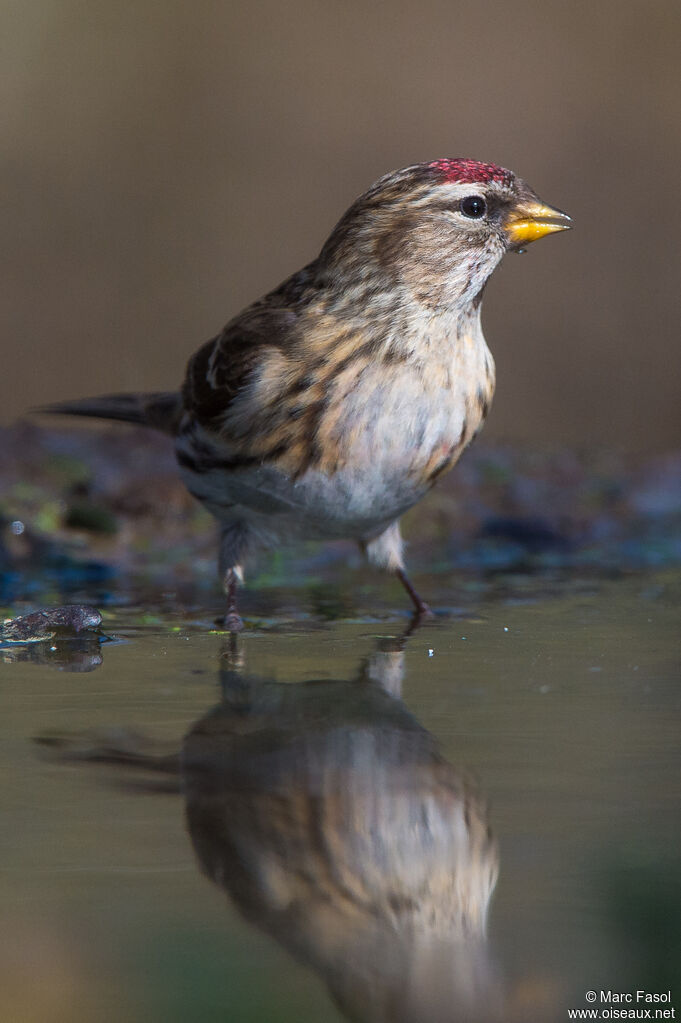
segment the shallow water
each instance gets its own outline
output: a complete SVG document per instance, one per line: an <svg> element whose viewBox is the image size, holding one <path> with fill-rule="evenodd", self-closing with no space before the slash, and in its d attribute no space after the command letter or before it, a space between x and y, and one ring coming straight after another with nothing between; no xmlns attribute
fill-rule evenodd
<svg viewBox="0 0 681 1023"><path fill-rule="evenodd" d="M541 599L488 599L466 612L443 614L405 637L406 620L388 612L376 620L273 615L251 623L235 647L204 620L161 614L142 626L140 608L105 611L104 629L111 642L82 639L21 648L0 650L3 829L0 878L4 944L0 957L0 1019L29 1021L268 1021L401 1020L550 1021L567 1019L568 1008L584 1008L586 990L671 992L681 1012L681 854L681 689L679 685L678 572L570 587Z"/></svg>

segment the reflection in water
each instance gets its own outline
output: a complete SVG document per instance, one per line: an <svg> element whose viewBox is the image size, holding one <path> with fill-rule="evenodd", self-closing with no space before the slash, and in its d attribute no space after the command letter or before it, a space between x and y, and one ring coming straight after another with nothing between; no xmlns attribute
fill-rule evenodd
<svg viewBox="0 0 681 1023"><path fill-rule="evenodd" d="M432 736L412 717L399 697L403 655L398 642L372 656L355 681L285 684L255 680L228 666L222 671L224 701L194 726L184 741L182 765L188 827L202 870L227 892L243 914L321 975L346 1017L364 1021L500 1021L500 988L484 940L486 912L497 877L498 854L488 827L485 807L470 780L441 757Z"/></svg>
<svg viewBox="0 0 681 1023"><path fill-rule="evenodd" d="M7 663L30 662L55 668L59 670L73 672L89 672L100 666L103 660L101 651L102 637L92 633L84 633L79 636L66 638L50 638L46 641L27 644L18 644L10 646L0 645L0 661Z"/></svg>
<svg viewBox="0 0 681 1023"><path fill-rule="evenodd" d="M27 614L0 622L0 660L6 663L29 661L75 672L91 671L102 663L100 647L103 637L96 631L102 623L102 616L95 607L79 604L72 604L41 608Z"/></svg>

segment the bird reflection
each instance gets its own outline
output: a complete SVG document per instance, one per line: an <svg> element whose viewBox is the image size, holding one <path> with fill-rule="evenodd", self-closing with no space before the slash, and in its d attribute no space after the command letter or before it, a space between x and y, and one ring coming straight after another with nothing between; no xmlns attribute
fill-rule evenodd
<svg viewBox="0 0 681 1023"><path fill-rule="evenodd" d="M485 804L472 781L443 758L432 735L411 715L400 698L404 643L395 640L382 645L351 681L317 681L300 684L277 683L244 675L235 661L235 647L228 651L222 668L223 702L194 725L183 743L182 768L188 828L202 870L228 893L240 912L321 976L343 1014L350 1020L488 1023L502 1019L500 985L485 943L485 917L498 872L498 849L489 829Z"/></svg>

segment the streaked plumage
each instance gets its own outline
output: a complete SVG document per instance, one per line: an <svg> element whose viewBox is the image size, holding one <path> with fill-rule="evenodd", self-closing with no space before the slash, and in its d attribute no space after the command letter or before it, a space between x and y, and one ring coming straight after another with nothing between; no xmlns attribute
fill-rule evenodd
<svg viewBox="0 0 681 1023"><path fill-rule="evenodd" d="M181 394L126 395L68 403L47 410L147 422L174 435L180 471L189 490L215 515L221 526L220 570L229 596L228 625L238 628L234 587L251 548L297 537L356 539L374 563L399 574L420 613L427 609L405 578L398 521L455 462L482 425L494 392L494 364L480 328L480 306L484 284L506 251L570 225L566 215L543 205L525 183L503 168L468 160L439 160L386 175L356 200L335 228L317 259L230 321L218 336L201 347L190 361Z"/></svg>

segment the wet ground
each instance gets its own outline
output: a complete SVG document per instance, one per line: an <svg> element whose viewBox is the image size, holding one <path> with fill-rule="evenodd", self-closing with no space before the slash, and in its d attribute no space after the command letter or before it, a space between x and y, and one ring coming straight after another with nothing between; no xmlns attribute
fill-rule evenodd
<svg viewBox="0 0 681 1023"><path fill-rule="evenodd" d="M81 615L82 630L0 645L2 841L0 847L0 1019L41 1023L232 1021L373 1021L553 1023L586 1006L586 990L672 992L670 1006L681 1012L681 688L679 684L679 535L674 472L650 466L587 473L579 459L533 461L499 452L482 457L460 481L469 516L451 517L454 488L434 500L410 549L416 580L438 615L411 633L401 588L359 568L346 547L306 549L261 562L243 599L247 629L235 642L212 626L219 604L204 521L168 483L162 528L144 520L144 487L121 503L125 484L112 456L73 494L73 460L52 480L36 454L45 437L23 451L36 459L29 490L5 489L4 612L13 616L72 600L97 605L103 620ZM165 464L153 447L136 471Z"/></svg>

